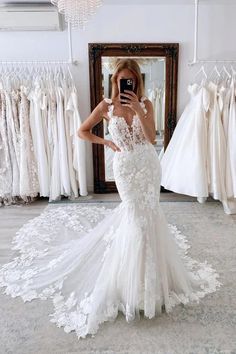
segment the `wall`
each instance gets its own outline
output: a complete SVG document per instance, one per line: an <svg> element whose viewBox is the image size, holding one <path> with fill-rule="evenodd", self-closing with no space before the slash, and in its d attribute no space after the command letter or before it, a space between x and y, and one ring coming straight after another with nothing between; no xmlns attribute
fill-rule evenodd
<svg viewBox="0 0 236 354"><path fill-rule="evenodd" d="M157 5L110 5L106 3L98 9L97 13L90 21L85 30L78 30L73 32L73 44L74 56L79 62L78 67L73 67L79 94L79 101L81 117L85 119L90 112L88 57L88 43L93 42L180 42L178 96L178 118L188 101L187 85L194 80L194 74L199 67L190 68L187 63L192 60L193 52L194 18L194 8L192 0L189 4L175 4ZM216 4L204 2L200 4L199 15L199 58L226 59L236 58L236 42L234 36L236 32L236 5L231 2L226 6L223 1ZM1 60L40 60L67 59L67 32L4 32L0 33ZM87 144L87 160L88 184L89 190L93 190L92 157L91 144Z"/></svg>

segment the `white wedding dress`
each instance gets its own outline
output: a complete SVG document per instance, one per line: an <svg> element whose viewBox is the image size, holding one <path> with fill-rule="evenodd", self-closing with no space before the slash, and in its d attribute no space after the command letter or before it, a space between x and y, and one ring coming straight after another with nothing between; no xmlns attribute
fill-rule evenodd
<svg viewBox="0 0 236 354"><path fill-rule="evenodd" d="M105 99L108 104L109 116L109 131L114 142L120 147L121 151L114 154L113 167L115 180L122 202L114 209L107 209L102 206L75 204L60 206L48 206L42 214L28 222L18 231L14 240L14 248L19 251L19 256L0 268L0 286L5 287L4 292L14 297L21 296L25 302L37 298L43 299L52 298L55 310L50 319L59 326L63 326L66 333L75 330L78 338L84 337L88 334L94 335L98 330L99 325L105 321L114 321L119 311L123 312L127 321L140 318L140 309L148 319L160 314L164 309L168 314L176 304L198 301L207 294L216 291L221 284L215 271L207 262L200 263L187 255L188 244L185 237L173 225L168 225L159 203L159 197L161 174L160 163L154 146L145 139L138 116L134 116L132 126L128 125L124 117L118 117L113 114L113 106L109 99ZM145 108L144 98L141 105Z"/></svg>
<svg viewBox="0 0 236 354"><path fill-rule="evenodd" d="M209 107L209 93L203 84L199 85L196 83L188 86L188 91L190 95L190 99L177 124L170 141L164 153L161 158L162 176L161 184L165 189L173 191L180 194L188 195L199 198L199 200L203 200L208 197L209 193L208 188L209 178L207 166L207 158L206 154L208 141L207 140L208 123L207 114Z"/></svg>

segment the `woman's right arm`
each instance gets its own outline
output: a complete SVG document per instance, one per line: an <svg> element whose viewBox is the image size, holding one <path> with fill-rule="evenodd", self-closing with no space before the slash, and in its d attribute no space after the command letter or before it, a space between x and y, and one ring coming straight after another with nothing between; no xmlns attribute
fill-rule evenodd
<svg viewBox="0 0 236 354"><path fill-rule="evenodd" d="M102 101L98 104L89 116L81 125L78 131L77 130L77 135L82 139L92 142L92 143L101 144L105 145L109 147L114 151L120 151L120 150L112 141L108 140L107 140L96 135L91 132L92 128L100 122L102 121L103 117L107 116L106 115L108 105L104 99L103 101Z"/></svg>

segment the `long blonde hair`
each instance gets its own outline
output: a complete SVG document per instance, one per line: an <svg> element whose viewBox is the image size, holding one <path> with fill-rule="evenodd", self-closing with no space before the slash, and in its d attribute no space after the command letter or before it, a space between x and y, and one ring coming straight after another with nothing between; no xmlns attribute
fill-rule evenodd
<svg viewBox="0 0 236 354"><path fill-rule="evenodd" d="M112 86L111 100L118 96L119 92L117 81L118 74L123 70L126 69L130 70L135 76L136 78L136 87L135 85L136 94L139 100L145 95L144 90L144 86L142 76L139 65L138 64L134 59L126 58L128 59L119 59L116 64L115 70L111 78Z"/></svg>

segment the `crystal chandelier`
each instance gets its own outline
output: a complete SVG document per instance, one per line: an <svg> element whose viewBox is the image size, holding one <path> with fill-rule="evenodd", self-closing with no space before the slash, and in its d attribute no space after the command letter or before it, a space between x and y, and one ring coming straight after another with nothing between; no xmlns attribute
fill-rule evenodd
<svg viewBox="0 0 236 354"><path fill-rule="evenodd" d="M97 8L102 4L102 0L51 0L52 4L57 6L58 7L58 11L64 15L65 17L66 22L70 23L73 28L84 28L90 16L94 14L96 9Z"/></svg>

